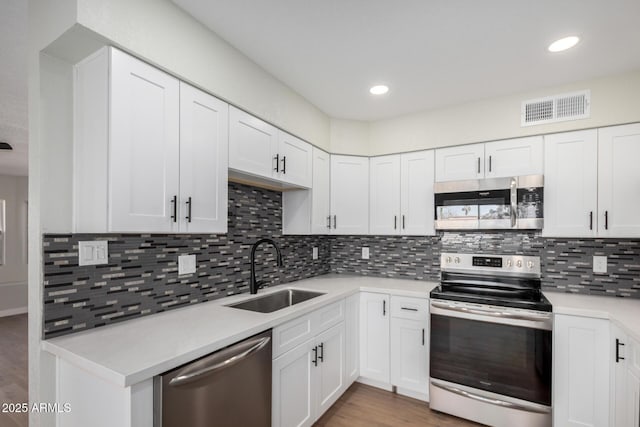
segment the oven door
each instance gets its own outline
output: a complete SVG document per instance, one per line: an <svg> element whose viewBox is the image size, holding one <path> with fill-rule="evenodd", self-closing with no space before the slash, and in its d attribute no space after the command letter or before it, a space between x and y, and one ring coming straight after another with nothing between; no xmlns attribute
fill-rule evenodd
<svg viewBox="0 0 640 427"><path fill-rule="evenodd" d="M433 379L486 391L492 396L501 395L546 406L551 406L552 314L547 313L442 300L431 300L430 370L430 377Z"/></svg>

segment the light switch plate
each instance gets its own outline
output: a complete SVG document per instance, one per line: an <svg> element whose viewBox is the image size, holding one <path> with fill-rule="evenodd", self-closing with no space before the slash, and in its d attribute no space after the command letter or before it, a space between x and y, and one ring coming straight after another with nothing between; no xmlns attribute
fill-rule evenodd
<svg viewBox="0 0 640 427"><path fill-rule="evenodd" d="M369 259L370 256L369 247L362 247L362 259Z"/></svg>
<svg viewBox="0 0 640 427"><path fill-rule="evenodd" d="M78 248L78 260L79 266L99 265L108 264L108 241L80 241Z"/></svg>
<svg viewBox="0 0 640 427"><path fill-rule="evenodd" d="M178 275L192 274L196 272L196 255L179 255L178 258Z"/></svg>
<svg viewBox="0 0 640 427"><path fill-rule="evenodd" d="M318 251L318 247L313 247L312 252L312 258L313 260L317 260L319 255Z"/></svg>
<svg viewBox="0 0 640 427"><path fill-rule="evenodd" d="M607 257L605 256L595 256L594 254L593 261L593 272L596 273L606 273L607 271Z"/></svg>

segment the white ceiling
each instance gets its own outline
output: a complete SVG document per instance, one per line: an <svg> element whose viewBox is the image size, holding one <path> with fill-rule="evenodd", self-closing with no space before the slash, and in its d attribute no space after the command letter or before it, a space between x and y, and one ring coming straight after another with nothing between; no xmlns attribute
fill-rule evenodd
<svg viewBox="0 0 640 427"><path fill-rule="evenodd" d="M268 71L331 116L350 119L373 120L434 108L592 78L640 68L640 0L546 0L530 1L498 0L314 0L172 0ZM575 49L555 54L546 52L547 45L556 39L571 34L581 35L582 41ZM388 95L376 99L368 93L368 87L382 83L391 87Z"/></svg>
<svg viewBox="0 0 640 427"><path fill-rule="evenodd" d="M27 105L27 0L0 0L0 141L9 143L15 147L13 151L0 150L0 175L27 175L27 152L28 134Z"/></svg>

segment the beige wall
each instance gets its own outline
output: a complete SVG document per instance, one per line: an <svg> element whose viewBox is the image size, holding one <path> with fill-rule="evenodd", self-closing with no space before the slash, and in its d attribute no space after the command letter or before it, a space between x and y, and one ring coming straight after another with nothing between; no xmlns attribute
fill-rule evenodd
<svg viewBox="0 0 640 427"><path fill-rule="evenodd" d="M329 150L329 117L308 101L275 78L168 0L77 0L78 23L104 37L116 45L242 108L324 149Z"/></svg>
<svg viewBox="0 0 640 427"><path fill-rule="evenodd" d="M375 155L492 140L612 125L640 121L640 70L630 73L503 97L474 102L462 105L421 112L396 118L372 122L370 128L369 151L361 154ZM591 117L588 119L552 124L524 127L520 127L520 101L583 89L591 89ZM339 151L341 147L334 147Z"/></svg>
<svg viewBox="0 0 640 427"><path fill-rule="evenodd" d="M4 264L0 266L0 316L4 315L13 314L20 310L24 311L27 305L27 240L26 236L28 181L26 177L0 175L0 200L5 200L5 223L6 227L5 242L5 253Z"/></svg>
<svg viewBox="0 0 640 427"><path fill-rule="evenodd" d="M368 154L369 150L370 128L370 122L362 121L335 119L333 117L330 122L330 152L337 154L348 154L359 155Z"/></svg>

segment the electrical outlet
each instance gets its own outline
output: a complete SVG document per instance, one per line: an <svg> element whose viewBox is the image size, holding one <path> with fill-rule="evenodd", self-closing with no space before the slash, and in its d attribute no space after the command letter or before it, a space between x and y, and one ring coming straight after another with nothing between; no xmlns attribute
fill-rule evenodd
<svg viewBox="0 0 640 427"><path fill-rule="evenodd" d="M196 272L196 255L180 255L178 258L178 275L192 274Z"/></svg>
<svg viewBox="0 0 640 427"><path fill-rule="evenodd" d="M370 257L369 247L362 247L362 259L364 259L368 260Z"/></svg>
<svg viewBox="0 0 640 427"><path fill-rule="evenodd" d="M605 256L593 256L593 272L596 273L607 273L607 257Z"/></svg>
<svg viewBox="0 0 640 427"><path fill-rule="evenodd" d="M80 241L78 246L79 266L97 265L108 264L108 241Z"/></svg>
<svg viewBox="0 0 640 427"><path fill-rule="evenodd" d="M317 260L319 256L318 247L313 247L312 252L312 258L313 260Z"/></svg>

